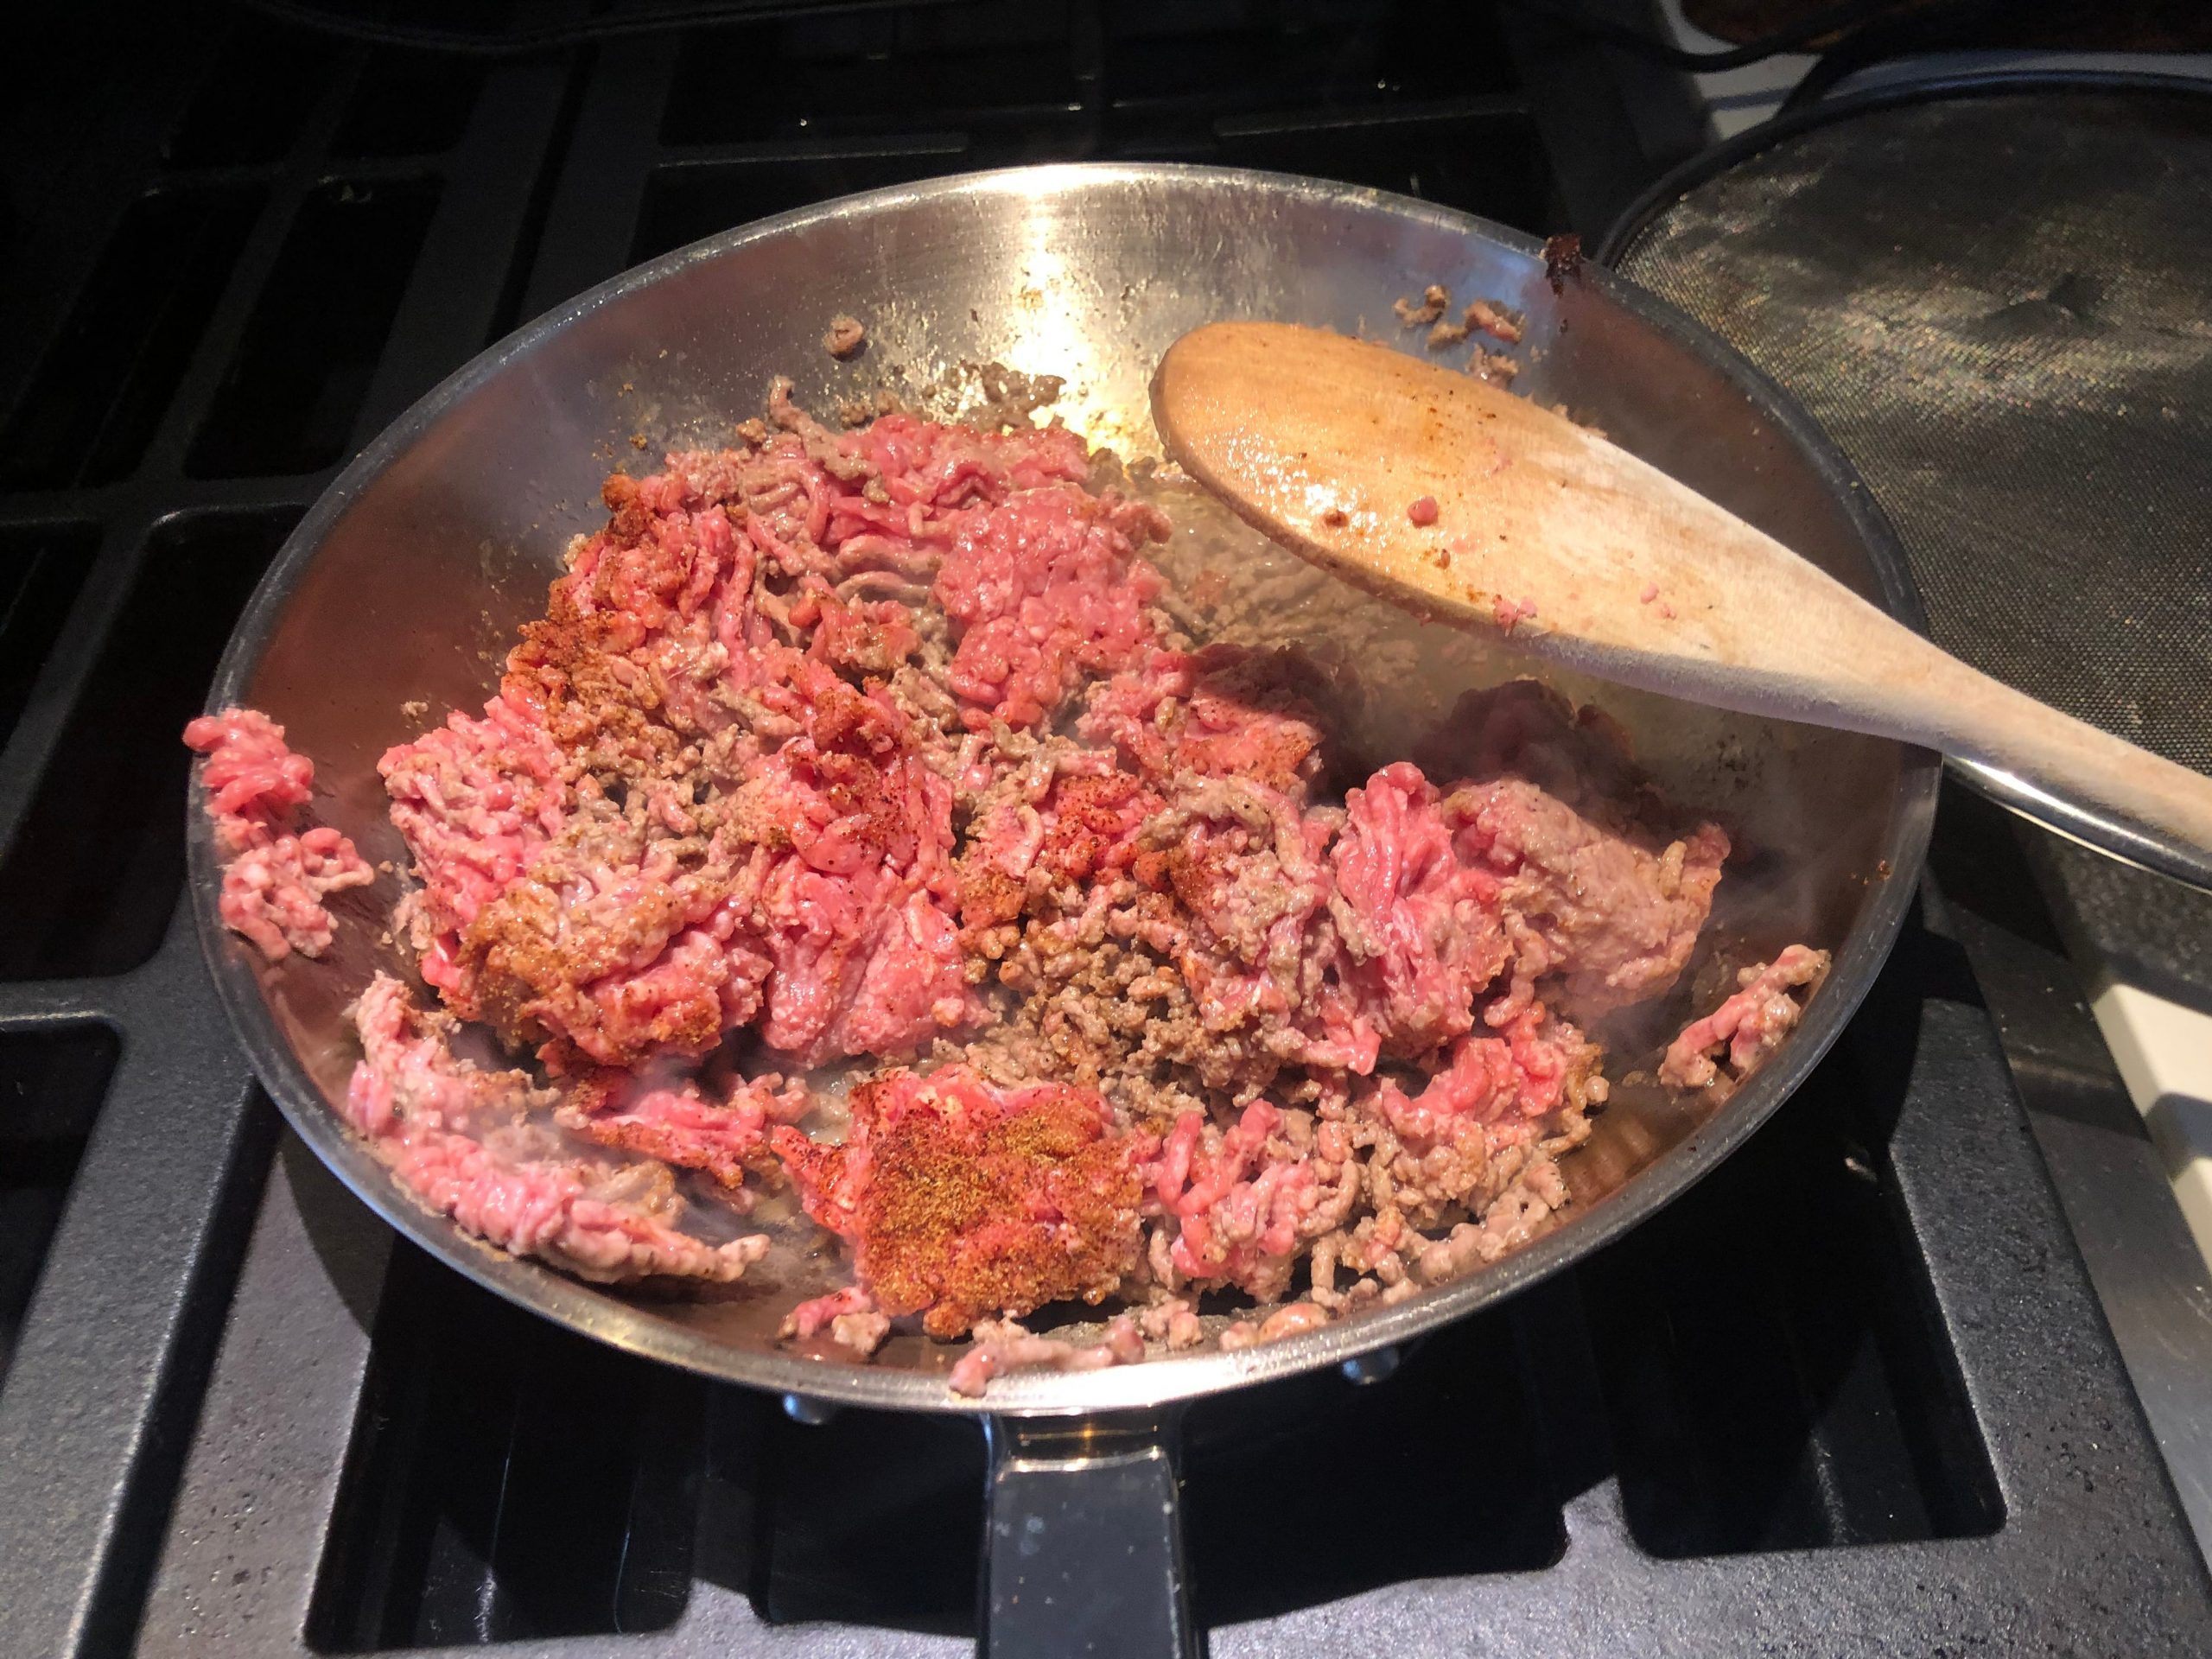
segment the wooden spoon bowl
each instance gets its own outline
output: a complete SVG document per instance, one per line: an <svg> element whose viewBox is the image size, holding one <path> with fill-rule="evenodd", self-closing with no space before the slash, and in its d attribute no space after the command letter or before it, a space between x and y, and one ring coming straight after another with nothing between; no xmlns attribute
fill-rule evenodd
<svg viewBox="0 0 2212 1659"><path fill-rule="evenodd" d="M2152 830L2212 862L2212 780L2057 711L1952 658L1777 541L1587 429L1487 381L1370 342L1294 325L1236 321L1196 328L1168 349L1151 387L1154 417L1170 457L1255 525L1308 560L1421 614L1465 627L1503 632L1525 652L1617 682L1743 712L1867 733L1936 748L2009 774L2026 790Z"/></svg>

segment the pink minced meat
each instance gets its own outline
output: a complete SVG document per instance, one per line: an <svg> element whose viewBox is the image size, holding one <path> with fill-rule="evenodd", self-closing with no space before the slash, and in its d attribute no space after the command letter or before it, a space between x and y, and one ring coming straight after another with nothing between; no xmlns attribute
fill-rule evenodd
<svg viewBox="0 0 2212 1659"><path fill-rule="evenodd" d="M770 1072L736 1081L715 1098L695 1078L675 1079L657 1085L624 1071L605 1071L579 1079L569 1090L556 1116L561 1125L590 1142L708 1173L741 1209L750 1207L752 1195L744 1183L747 1171L763 1153L771 1125L796 1123L811 1108L811 1098L802 1083Z"/></svg>
<svg viewBox="0 0 2212 1659"><path fill-rule="evenodd" d="M200 782L207 793L207 810L224 845L232 850L268 842L310 798L315 773L311 760L288 749L283 728L257 709L233 708L192 720L184 730L186 745L206 755Z"/></svg>
<svg viewBox="0 0 2212 1659"><path fill-rule="evenodd" d="M1416 1055L1471 1028L1476 995L1496 978L1511 957L1501 903L1504 883L1485 859L1463 862L1434 788L1414 766L1402 762L1384 768L1347 796L1344 827L1330 854L1335 884L1330 907L1347 962L1347 971L1386 1049Z"/></svg>
<svg viewBox="0 0 2212 1659"><path fill-rule="evenodd" d="M663 1166L580 1157L547 1122L556 1096L518 1071L487 1071L454 1056L448 1045L456 1027L449 1016L417 1007L400 982L380 973L358 1001L353 1014L364 1051L346 1094L344 1113L410 1193L476 1235L517 1254L534 1255L590 1281L609 1282L664 1275L725 1282L736 1280L767 1250L766 1236L740 1237L715 1246L677 1229L684 1207Z"/></svg>
<svg viewBox="0 0 2212 1659"><path fill-rule="evenodd" d="M1647 999L1671 984L1687 962L1707 913L1730 843L1718 826L1701 824L1687 837L1660 844L1654 836L1592 820L1523 779L1507 778L1457 791L1443 804L1462 861L1499 879L1498 899L1522 968L1533 977L1560 975L1568 997L1577 1007L1597 1013Z"/></svg>
<svg viewBox="0 0 2212 1659"><path fill-rule="evenodd" d="M861 1287L851 1286L801 1303L784 1319L779 1334L785 1338L810 1339L827 1329L832 1341L861 1358L870 1357L887 1338L891 1328L891 1318L875 1306L873 1297Z"/></svg>
<svg viewBox="0 0 2212 1659"><path fill-rule="evenodd" d="M1122 1315L1109 1323L1103 1341L1093 1344L1080 1344L1033 1333L1014 1320L989 1321L976 1325L974 1346L955 1364L947 1382L952 1392L969 1398L982 1395L995 1377L1017 1370L1090 1371L1141 1361L1145 1356L1144 1341L1132 1316Z"/></svg>
<svg viewBox="0 0 2212 1659"><path fill-rule="evenodd" d="M1265 1301L1282 1294L1305 1245L1342 1223L1356 1195L1357 1175L1342 1135L1287 1116L1269 1102L1255 1101L1225 1130L1198 1112L1180 1116L1147 1173L1149 1195L1173 1227L1173 1237L1155 1272L1170 1287L1235 1287Z"/></svg>
<svg viewBox="0 0 2212 1659"><path fill-rule="evenodd" d="M1166 528L1154 509L1082 488L1088 453L1063 429L988 435L892 416L835 437L792 408L779 389L772 410L779 429L738 450L671 455L664 474L607 481L608 527L579 542L486 713L391 750L382 765L423 887L404 918L425 974L451 1006L564 1071L709 1053L732 1028L756 1026L770 1048L800 1067L854 1055L908 1056L987 1020L959 946L951 791L938 757L950 731L1042 725L1087 677L1116 671L1151 641L1159 578L1137 551Z"/></svg>
<svg viewBox="0 0 2212 1659"><path fill-rule="evenodd" d="M734 798L739 828L754 842L753 862L734 891L749 902L750 944L766 957L760 1027L768 1045L809 1065L846 1054L908 1052L931 1036L974 1024L982 1014L962 974L953 915L951 786L925 765L906 738L907 722L899 711L855 697L848 728L835 743L802 734L755 766Z"/></svg>
<svg viewBox="0 0 2212 1659"><path fill-rule="evenodd" d="M1498 906L1514 950L1516 973L1532 981L1554 977L1573 1008L1598 1014L1657 995L1680 975L1705 921L1730 843L1725 832L1710 822L1666 830L1648 785L1628 764L1625 737L1595 710L1575 711L1558 695L1524 680L1465 697L1417 755L1427 776L1470 779L1446 791L1442 808L1461 861L1499 879Z"/></svg>
<svg viewBox="0 0 2212 1659"><path fill-rule="evenodd" d="M1728 840L1711 823L1670 840L1611 805L1605 734L1578 729L1558 699L1513 686L1454 713L1460 735L1440 764L1477 778L1444 794L1411 762L1388 766L1347 794L1343 812L1305 804L1323 741L1313 705L1257 673L1251 654L1217 647L1195 657L1161 653L1097 688L1080 726L1086 738L1111 741L1167 799L1141 832L1159 857L1135 867L1140 880L1175 895L1175 914L1154 933L1172 953L1209 1032L1242 1034L1287 1062L1370 1071L1379 1054L1414 1058L1471 1028L1476 999L1507 969L1523 981L1557 980L1577 1007L1596 1013L1656 995L1681 973L1707 912ZM1588 813L1510 769L1526 760L1568 784L1584 770L1596 785Z"/></svg>
<svg viewBox="0 0 2212 1659"><path fill-rule="evenodd" d="M1333 946L1325 929L1332 886L1325 853L1336 823L1332 817L1303 813L1294 798L1241 777L1186 783L1143 833L1156 852L1136 867L1139 880L1174 900L1173 921L1163 921L1154 938L1169 953L1208 1033L1243 1034L1282 1061L1370 1071L1378 1045L1374 1022L1352 993L1327 973Z"/></svg>
<svg viewBox="0 0 2212 1659"><path fill-rule="evenodd" d="M1615 730L1531 683L1471 696L1408 760L1352 768L1332 729L1348 685L1298 653L1190 641L1145 550L1168 532L1154 508L1090 486L1092 456L1060 428L985 434L897 414L834 435L793 408L782 387L736 448L670 454L661 473L607 480L605 527L580 538L488 703L387 753L381 766L418 882L399 919L444 1013L422 1014L380 982L362 1001L365 1060L352 1112L404 1183L489 1239L608 1278L652 1273L732 1277L753 1241L717 1247L684 1230L677 1180L722 1226L782 1181L845 1252L854 1282L794 1309L786 1334L869 1354L904 1320L941 1339L976 1336L955 1383L976 1390L1006 1368L1116 1363L1202 1338L1194 1298L1230 1293L1289 1305L1235 1330L1269 1340L1516 1249L1567 1200L1555 1166L1606 1091L1583 1020L1662 993L1685 969L1729 847L1717 826L1679 821L1636 772ZM1084 1348L999 1323L1057 1302L1117 1296L1141 1310ZM543 1072L481 1072L451 1056L451 1016L482 1021ZM842 1139L813 1112L835 1100L782 1079L850 1060Z"/></svg>
<svg viewBox="0 0 2212 1659"><path fill-rule="evenodd" d="M330 893L371 883L374 874L346 836L333 828L317 827L239 852L226 868L219 908L226 924L251 940L273 963L295 951L309 958L321 957L334 938L334 924L323 902Z"/></svg>
<svg viewBox="0 0 2212 1659"><path fill-rule="evenodd" d="M1392 1170L1400 1203L1426 1217L1471 1202L1495 1185L1500 1157L1533 1140L1536 1125L1569 1104L1604 1099L1603 1080L1592 1077L1599 1053L1574 1027L1538 1002L1510 995L1491 1003L1481 1017L1484 1034L1460 1037L1450 1049L1450 1063L1410 1096L1395 1079L1385 1079L1373 1098L1373 1108L1396 1138L1401 1151Z"/></svg>
<svg viewBox="0 0 2212 1659"><path fill-rule="evenodd" d="M257 710L233 708L189 721L183 734L188 746L206 755L200 775L219 842L229 855L218 908L226 924L253 943L273 963L296 952L306 957L320 957L334 939L334 924L322 901L332 893L371 883L375 874L348 839L334 829L318 825L294 834L287 827L311 795L313 763L287 748L283 728Z"/></svg>
<svg viewBox="0 0 2212 1659"><path fill-rule="evenodd" d="M1508 997L1495 1001L1482 1012L1484 1034L1462 1037L1452 1046L1448 1065L1430 1076L1417 1095L1408 1097L1395 1080L1385 1080L1378 1091L1378 1103L1384 1117L1400 1135L1412 1141L1439 1141L1454 1122L1490 1122L1503 1117L1540 1119L1557 1111L1587 1046L1576 1030L1539 1002Z"/></svg>
<svg viewBox="0 0 2212 1659"><path fill-rule="evenodd" d="M1312 668L1292 652L1256 652L1235 645L1217 644L1194 652L1154 651L1093 690L1077 728L1087 741L1116 747L1139 773L1157 786L1189 776L1244 779L1304 803L1322 767L1324 739L1320 714L1304 691Z"/></svg>
<svg viewBox="0 0 2212 1659"><path fill-rule="evenodd" d="M442 728L387 752L378 765L391 802L390 814L413 852L421 887L408 912L423 976L441 993L462 990L453 944L485 906L518 881L536 855L561 830L570 795L561 778L561 755L544 730L499 697L487 702L481 720L454 711Z"/></svg>
<svg viewBox="0 0 2212 1659"><path fill-rule="evenodd" d="M1723 1056L1730 1076L1739 1079L1780 1045L1802 1018L1802 1005L1793 991L1817 986L1828 969L1829 953L1795 944L1780 952L1771 963L1747 967L1738 975L1740 988L1712 1013L1689 1023L1669 1046L1660 1069L1661 1081L1678 1089L1700 1089L1716 1082L1721 1074L1714 1056Z"/></svg>
<svg viewBox="0 0 2212 1659"><path fill-rule="evenodd" d="M963 720L982 730L995 717L1018 728L1039 725L1080 685L1083 675L1117 668L1152 638L1146 607L1163 589L1158 573L1133 553L1146 537L1164 539L1165 525L1153 508L1105 501L1073 485L1025 492L995 512L970 515L959 526L937 577L932 597L963 632L951 666L951 685L964 703Z"/></svg>
<svg viewBox="0 0 2212 1659"><path fill-rule="evenodd" d="M1310 802L1325 767L1323 717L1305 690L1314 673L1297 655L1217 645L1193 653L1160 651L1093 689L1077 731L1088 741L1109 745L1146 808L1130 874L1152 894L1122 927L1171 958L1208 1036L1223 1050L1248 1050L1287 1064L1370 1070L1379 1041L1373 1020L1333 969L1336 944L1326 924L1333 883L1325 853L1344 815Z"/></svg>
<svg viewBox="0 0 2212 1659"><path fill-rule="evenodd" d="M1032 880L1047 884L1086 883L1128 872L1141 854L1141 833L1165 804L1141 780L1114 768L1107 756L1065 746L1008 774L970 816L959 876L961 919L971 928L1012 921L1022 914Z"/></svg>

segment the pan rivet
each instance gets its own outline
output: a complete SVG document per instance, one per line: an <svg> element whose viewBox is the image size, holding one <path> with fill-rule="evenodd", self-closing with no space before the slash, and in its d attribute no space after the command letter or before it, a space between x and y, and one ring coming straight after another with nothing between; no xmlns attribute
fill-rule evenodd
<svg viewBox="0 0 2212 1659"><path fill-rule="evenodd" d="M1344 1361L1339 1368L1346 1379L1355 1385L1365 1386L1383 1381L1391 1376L1398 1367L1401 1358L1400 1351L1394 1345Z"/></svg>
<svg viewBox="0 0 2212 1659"><path fill-rule="evenodd" d="M834 1402L797 1392L790 1392L782 1396L782 1409L790 1419L803 1425L818 1426L825 1423L836 1415L841 1408Z"/></svg>

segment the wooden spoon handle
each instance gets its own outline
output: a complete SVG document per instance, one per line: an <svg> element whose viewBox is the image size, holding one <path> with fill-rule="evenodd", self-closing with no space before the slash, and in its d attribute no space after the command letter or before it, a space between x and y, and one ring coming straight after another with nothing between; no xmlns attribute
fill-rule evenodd
<svg viewBox="0 0 2212 1659"><path fill-rule="evenodd" d="M2110 854L2137 862L2163 862L2130 830L2147 830L2195 853L2203 870L2212 870L2212 779L2069 716L1963 664L1916 635L1897 652L1894 677L1856 678L1840 690L1844 700L1865 705L1849 723L1932 747L2007 776L2020 809ZM2201 885L2203 874L2169 868L2167 872Z"/></svg>

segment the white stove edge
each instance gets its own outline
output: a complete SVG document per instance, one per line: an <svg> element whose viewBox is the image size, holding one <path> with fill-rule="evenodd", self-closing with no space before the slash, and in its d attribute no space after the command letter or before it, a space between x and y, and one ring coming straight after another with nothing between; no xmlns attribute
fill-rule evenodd
<svg viewBox="0 0 2212 1659"><path fill-rule="evenodd" d="M2024 70L2164 73L2212 79L2212 54L2054 52L2025 50L1933 53L1874 66L1847 77L1829 95L1956 76ZM1708 130L1714 141L1729 139L1771 118L1817 60L1813 54L1790 53L1734 70L1687 75L1705 109ZM1734 44L1695 28L1684 17L1681 0L1655 0L1666 34L1676 47L1694 52L1719 52Z"/></svg>
<svg viewBox="0 0 2212 1659"><path fill-rule="evenodd" d="M2212 1014L2174 1001L2142 988L2106 977L2090 1006L2130 1096L2166 1164L2180 1207L2201 1251L2212 1264Z"/></svg>
<svg viewBox="0 0 2212 1659"><path fill-rule="evenodd" d="M1704 106L1710 135L1716 141L1727 139L1770 118L1816 60L1808 54L1783 54L1741 68L1688 76ZM1678 48L1706 54L1727 50L1733 43L1712 35L1689 23L1683 14L1681 0L1657 0L1666 33Z"/></svg>

